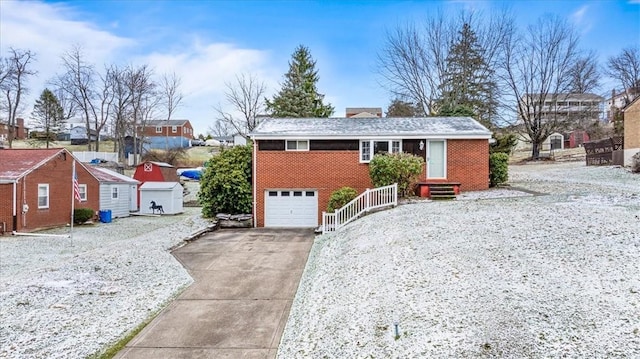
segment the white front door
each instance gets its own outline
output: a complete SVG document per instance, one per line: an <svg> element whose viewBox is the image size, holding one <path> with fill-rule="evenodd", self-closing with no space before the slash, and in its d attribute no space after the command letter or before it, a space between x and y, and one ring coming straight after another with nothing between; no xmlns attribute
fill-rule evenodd
<svg viewBox="0 0 640 359"><path fill-rule="evenodd" d="M307 227L312 228L318 226L318 196L317 191L311 190L265 190L265 227Z"/></svg>
<svg viewBox="0 0 640 359"><path fill-rule="evenodd" d="M442 179L446 178L446 142L443 140L429 140L427 148L427 178L436 179Z"/></svg>

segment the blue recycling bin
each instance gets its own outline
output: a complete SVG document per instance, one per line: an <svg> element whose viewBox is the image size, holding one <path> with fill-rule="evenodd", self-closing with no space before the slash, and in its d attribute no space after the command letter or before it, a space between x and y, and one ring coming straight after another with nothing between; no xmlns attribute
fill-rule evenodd
<svg viewBox="0 0 640 359"><path fill-rule="evenodd" d="M100 210L99 213L99 218L100 222L105 223L111 223L112 219L112 211L110 210Z"/></svg>

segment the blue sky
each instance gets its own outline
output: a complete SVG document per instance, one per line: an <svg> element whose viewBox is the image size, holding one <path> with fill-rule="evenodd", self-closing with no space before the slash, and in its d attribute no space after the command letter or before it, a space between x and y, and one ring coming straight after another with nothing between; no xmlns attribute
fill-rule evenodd
<svg viewBox="0 0 640 359"><path fill-rule="evenodd" d="M380 78L376 71L376 56L383 46L386 33L399 25L417 22L436 11L454 15L461 10L478 11L485 14L508 6L516 16L517 24L523 28L543 14L555 14L572 23L580 34L582 48L596 50L602 64L610 56L618 54L622 48L640 44L640 0L624 1L368 1L149 1L143 0L43 1L22 1L0 0L0 54L5 57L7 47L27 48L37 53L37 61L33 66L40 73L28 83L31 91L23 115L28 118L35 98L44 89L47 81L60 71L60 55L74 44L81 45L88 59L100 69L105 64L150 64L157 74L173 71L182 78L182 89L186 97L174 118L186 118L192 122L197 133L205 133L214 120L213 106L223 102L224 84L233 80L236 74L253 73L267 84L269 96L277 91L292 52L299 43L308 46L317 63L320 77L319 90L336 109L334 116L344 116L345 107L387 107L391 96L380 84ZM609 94L613 83L605 78L601 95Z"/></svg>

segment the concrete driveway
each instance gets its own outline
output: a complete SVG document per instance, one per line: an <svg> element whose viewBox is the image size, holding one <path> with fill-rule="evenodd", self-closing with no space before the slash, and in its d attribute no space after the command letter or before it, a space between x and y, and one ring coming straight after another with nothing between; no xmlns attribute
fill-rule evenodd
<svg viewBox="0 0 640 359"><path fill-rule="evenodd" d="M195 282L146 327L118 354L117 358L275 358L280 339L315 235L311 229L224 229L207 234L172 253L191 274Z"/></svg>

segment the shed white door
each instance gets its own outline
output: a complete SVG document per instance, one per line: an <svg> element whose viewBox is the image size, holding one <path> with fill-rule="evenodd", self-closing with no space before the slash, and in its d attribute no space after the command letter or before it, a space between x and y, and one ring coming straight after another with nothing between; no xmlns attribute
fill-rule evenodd
<svg viewBox="0 0 640 359"><path fill-rule="evenodd" d="M267 190L265 193L265 227L316 227L318 224L318 198L317 191L309 190Z"/></svg>

